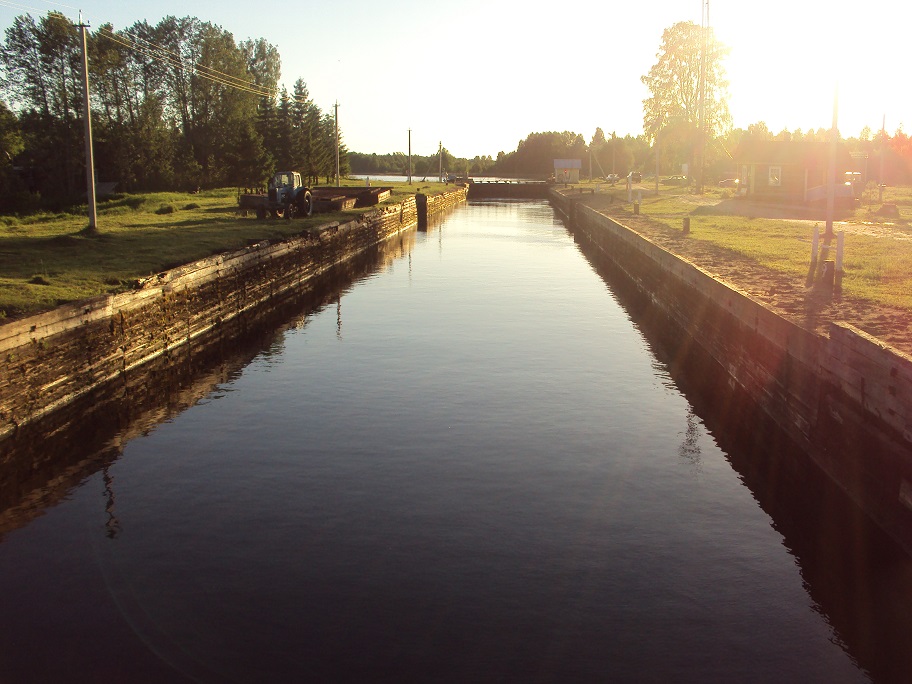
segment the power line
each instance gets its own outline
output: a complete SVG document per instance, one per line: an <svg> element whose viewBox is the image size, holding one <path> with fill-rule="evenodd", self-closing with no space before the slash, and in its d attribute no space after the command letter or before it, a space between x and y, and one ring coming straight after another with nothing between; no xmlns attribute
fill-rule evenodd
<svg viewBox="0 0 912 684"><path fill-rule="evenodd" d="M227 87L233 88L262 97L276 97L281 93L278 89L261 86L245 81L240 77L228 74L207 66L198 64L186 65L180 55L168 49L126 32L119 34L103 26L98 31L114 42L167 66L191 70L199 77ZM0 5L14 9L42 13L41 9L9 0L0 0ZM48 4L77 10L79 9L60 3L44 1Z"/></svg>
<svg viewBox="0 0 912 684"><path fill-rule="evenodd" d="M120 34L116 34L109 29L103 27L99 30L109 35L113 40L138 51L158 61L163 61L148 51L151 50L162 55L163 60L169 65L184 67L183 58L176 52L124 31ZM196 64L191 67L205 77L210 76L213 80L217 79L225 85L233 85L243 90L253 89L263 96L274 96L278 94L277 90L245 81L241 78L204 65ZM128 45L116 39L125 36L137 45Z"/></svg>
<svg viewBox="0 0 912 684"><path fill-rule="evenodd" d="M26 5L22 3L14 2L10 0L0 0L0 5L15 9L35 12L40 14L44 12L42 9ZM61 7L79 12L82 11L77 8L60 3L50 2L47 0L40 0L47 4Z"/></svg>
<svg viewBox="0 0 912 684"><path fill-rule="evenodd" d="M185 65L181 57L169 50L150 43L151 48L145 48L138 44L125 41L121 36L108 29L100 29L109 40L140 53L157 62L173 67L190 69L195 72L197 76L225 86L251 93L263 97L274 97L278 91L251 83L242 81L239 77L231 76L205 66L196 64ZM131 35L127 34L128 39L135 40Z"/></svg>

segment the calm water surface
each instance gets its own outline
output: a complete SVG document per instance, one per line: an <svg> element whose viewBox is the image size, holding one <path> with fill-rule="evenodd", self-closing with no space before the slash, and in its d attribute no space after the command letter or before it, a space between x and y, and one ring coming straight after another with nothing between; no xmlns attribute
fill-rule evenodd
<svg viewBox="0 0 912 684"><path fill-rule="evenodd" d="M120 458L0 543L0 681L194 681L216 682L369 681L866 681L868 674L811 594L796 555L721 448L610 290L545 203L478 203L459 209L429 233L417 235L409 252L277 335L252 362L193 407L128 442Z"/></svg>

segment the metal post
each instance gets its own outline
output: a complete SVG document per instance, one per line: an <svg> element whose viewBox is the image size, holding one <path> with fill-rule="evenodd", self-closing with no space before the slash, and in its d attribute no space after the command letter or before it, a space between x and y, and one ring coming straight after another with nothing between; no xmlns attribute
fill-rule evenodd
<svg viewBox="0 0 912 684"><path fill-rule="evenodd" d="M836 170L836 161L838 130L838 86L837 84L834 95L833 119L832 128L830 134L830 155L828 167L827 196L827 209L826 226L824 236L824 243L827 248L834 236L833 229L835 206Z"/></svg>
<svg viewBox="0 0 912 684"><path fill-rule="evenodd" d="M411 151L411 129L408 129L408 184L411 185L412 181Z"/></svg>
<svg viewBox="0 0 912 684"><path fill-rule="evenodd" d="M88 71L88 64L86 40L86 29L88 25L82 23L82 17L80 11L80 22L79 26L81 34L83 70L83 84L86 161L86 177L89 219L88 232L97 232L97 217L93 149L90 108L90 93Z"/></svg>
<svg viewBox="0 0 912 684"><path fill-rule="evenodd" d="M443 182L442 158L442 140L439 143L439 169L438 182Z"/></svg>
<svg viewBox="0 0 912 684"><path fill-rule="evenodd" d="M616 137L615 132L612 132L612 174L616 176Z"/></svg>
<svg viewBox="0 0 912 684"><path fill-rule="evenodd" d="M837 246L835 268L837 273L843 273L844 248L845 231L840 231L837 235Z"/></svg>
<svg viewBox="0 0 912 684"><path fill-rule="evenodd" d="M880 175L878 184L879 190L879 196L878 203L883 204L884 169L884 163L886 148L885 117L884 113L881 132L881 144Z"/></svg>
<svg viewBox="0 0 912 684"><path fill-rule="evenodd" d="M655 192L658 197L659 193L659 169L660 165L659 158L660 155L659 150L659 140L660 132L657 130L655 142L656 169L655 180Z"/></svg>
<svg viewBox="0 0 912 684"><path fill-rule="evenodd" d="M696 166L696 194L703 194L703 177L705 142L705 92L706 70L706 37L708 26L708 0L704 0L702 9L701 24L701 55L699 81L699 109L698 118L699 124L698 141L698 158Z"/></svg>
<svg viewBox="0 0 912 684"><path fill-rule="evenodd" d="M339 146L340 148L338 121L338 112L339 104L337 100L334 105L335 113L335 163L336 187L340 187L341 183L340 172L340 159Z"/></svg>

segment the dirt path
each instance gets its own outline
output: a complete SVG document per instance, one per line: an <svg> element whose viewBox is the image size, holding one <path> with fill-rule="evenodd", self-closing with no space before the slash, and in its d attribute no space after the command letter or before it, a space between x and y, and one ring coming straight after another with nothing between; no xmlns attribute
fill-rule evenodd
<svg viewBox="0 0 912 684"><path fill-rule="evenodd" d="M827 334L829 322L842 321L855 326L908 354L912 354L912 311L872 304L869 300L826 292L816 288L806 288L804 282L762 267L738 254L717 246L684 237L682 233L641 215L635 216L618 205L609 203L607 197L595 195L582 200L588 205L648 238L655 243L684 258L759 300L776 308L786 317L805 327ZM835 230L843 229L848 233L860 233L888 239L911 240L912 235L887 225L872 225L840 222Z"/></svg>

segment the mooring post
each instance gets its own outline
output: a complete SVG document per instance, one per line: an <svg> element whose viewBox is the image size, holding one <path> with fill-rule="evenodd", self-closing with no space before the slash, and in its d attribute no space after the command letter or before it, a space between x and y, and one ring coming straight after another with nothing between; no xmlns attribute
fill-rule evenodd
<svg viewBox="0 0 912 684"><path fill-rule="evenodd" d="M837 245L835 265L834 284L836 292L841 291L841 284L843 276L844 244L845 232L844 231L840 231L837 235Z"/></svg>
<svg viewBox="0 0 912 684"><path fill-rule="evenodd" d="M837 274L843 272L844 241L845 235L844 231L840 231L837 235L837 242L836 261L835 265Z"/></svg>
<svg viewBox="0 0 912 684"><path fill-rule="evenodd" d="M428 217L427 208L427 196L422 193L415 194L418 230L426 230L427 228Z"/></svg>
<svg viewBox="0 0 912 684"><path fill-rule="evenodd" d="M818 260L819 240L819 224L815 224L812 241L811 260L807 278L806 281L806 286L810 286L813 282L817 267Z"/></svg>

